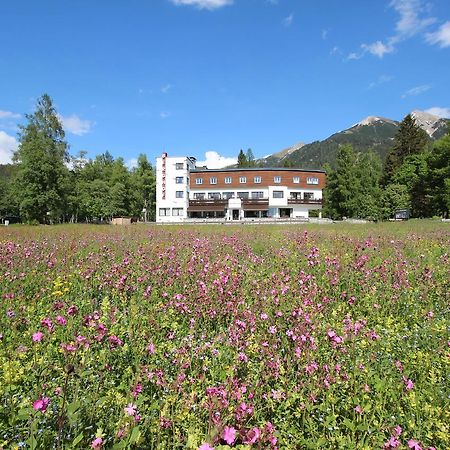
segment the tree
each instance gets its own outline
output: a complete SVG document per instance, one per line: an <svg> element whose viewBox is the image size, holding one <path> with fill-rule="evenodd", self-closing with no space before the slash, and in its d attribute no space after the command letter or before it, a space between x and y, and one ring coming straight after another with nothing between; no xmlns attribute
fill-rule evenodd
<svg viewBox="0 0 450 450"><path fill-rule="evenodd" d="M153 167L144 154L140 154L138 158L138 163L136 168L132 170L131 181L133 188L133 205L132 207L133 215L139 216L145 208L144 219L147 220L155 220L156 194L156 179Z"/></svg>
<svg viewBox="0 0 450 450"><path fill-rule="evenodd" d="M450 209L450 134L448 134L434 143L432 151L429 156L428 161L428 166L429 170L428 175L428 183L432 206L435 214L438 214L448 218Z"/></svg>
<svg viewBox="0 0 450 450"><path fill-rule="evenodd" d="M243 151L242 149L241 149L238 156L238 167L247 167L247 159L246 155Z"/></svg>
<svg viewBox="0 0 450 450"><path fill-rule="evenodd" d="M356 197L358 188L356 172L356 156L353 148L349 145L344 145L339 148L337 155L336 170L332 170L328 173L327 184L324 190L325 210L325 214L334 219L339 219L345 217L352 217L356 208Z"/></svg>
<svg viewBox="0 0 450 450"><path fill-rule="evenodd" d="M381 197L382 191L380 185L380 181L382 170L382 163L380 158L377 154L370 150L370 151L362 155L358 158L356 166L357 190L356 188L353 216L359 218L368 218L376 220L381 219Z"/></svg>
<svg viewBox="0 0 450 450"><path fill-rule="evenodd" d="M255 158L253 152L251 148L248 148L246 154L247 163L247 167L255 167L256 163L255 162Z"/></svg>
<svg viewBox="0 0 450 450"><path fill-rule="evenodd" d="M54 108L50 97L45 93L37 102L36 111L30 115L25 115L29 123L25 126L20 126L18 149L15 153L13 159L18 165L18 169L14 184L14 191L18 200L21 216L28 221L44 222L61 220L65 213L67 179L69 172L65 164L69 160L68 149L63 128Z"/></svg>
<svg viewBox="0 0 450 450"><path fill-rule="evenodd" d="M427 133L421 128L416 123L409 113L402 121L396 134L394 146L389 152L387 156L383 172L382 183L385 186L392 182L396 172L403 163L406 157L416 154L422 153L425 150L429 140Z"/></svg>
<svg viewBox="0 0 450 450"><path fill-rule="evenodd" d="M382 218L387 219L392 218L395 212L400 209L409 209L411 206L409 193L407 188L405 185L397 184L389 184L383 192L381 200L382 206Z"/></svg>

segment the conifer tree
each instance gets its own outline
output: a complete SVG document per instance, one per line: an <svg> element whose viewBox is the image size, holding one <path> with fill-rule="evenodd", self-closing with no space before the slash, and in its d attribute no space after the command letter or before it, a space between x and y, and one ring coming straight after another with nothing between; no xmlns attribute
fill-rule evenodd
<svg viewBox="0 0 450 450"><path fill-rule="evenodd" d="M247 163L248 163L246 155L243 151L242 149L241 149L238 156L238 167L244 168L242 167L247 167Z"/></svg>
<svg viewBox="0 0 450 450"><path fill-rule="evenodd" d="M50 97L45 93L37 102L36 111L32 114L26 116L28 124L20 127L18 150L14 154L14 160L18 165L14 191L19 203L19 207L22 218L28 221L37 221L41 223L61 220L65 213L67 181L69 171L65 164L68 160L68 146L65 140L65 134Z"/></svg>

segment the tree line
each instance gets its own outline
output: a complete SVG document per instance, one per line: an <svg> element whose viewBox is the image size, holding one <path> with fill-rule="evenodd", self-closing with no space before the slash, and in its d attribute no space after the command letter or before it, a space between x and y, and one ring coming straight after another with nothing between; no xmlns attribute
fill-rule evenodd
<svg viewBox="0 0 450 450"><path fill-rule="evenodd" d="M122 158L114 159L110 153L106 152L92 159L86 159L86 153L81 152L75 157L70 156L64 131L50 97L45 94L38 100L35 112L26 116L27 124L19 127L19 146L13 157L13 165L0 166L0 217L17 216L24 222L35 223L87 222L108 220L115 216L131 216L154 220L156 207L156 178L154 169L144 154L140 155L134 168L127 168ZM349 145L343 145L339 148L335 167L327 166L327 184L324 190L324 216L339 219L346 217L380 220L391 218L396 210L409 209L413 217L449 216L450 204L450 133L433 143L409 114L401 123L393 144L384 163L375 152L358 153ZM238 156L238 167L257 167L253 152L250 148L245 152L241 149Z"/></svg>
<svg viewBox="0 0 450 450"><path fill-rule="evenodd" d="M26 116L27 124L19 127L19 146L13 157L13 165L4 166L0 179L0 217L18 216L24 222L32 223L87 222L108 220L115 216L124 216L145 217L149 220L154 220L156 189L155 171L145 155L141 154L137 161L137 166L131 170L126 167L123 158L114 159L110 153L106 152L93 159L86 159L86 152L81 152L75 157L70 157L64 131L50 97L46 93L38 100L35 112Z"/></svg>
<svg viewBox="0 0 450 450"><path fill-rule="evenodd" d="M324 193L324 215L339 220L344 217L361 218L376 220L391 218L396 210L409 209L412 217L429 217L436 216L449 217L450 201L450 133L432 143L426 132L417 125L411 115L407 115L400 124L393 146L390 150L383 165L379 156L372 151L359 155L349 144L339 147L335 169L327 167L327 183Z"/></svg>

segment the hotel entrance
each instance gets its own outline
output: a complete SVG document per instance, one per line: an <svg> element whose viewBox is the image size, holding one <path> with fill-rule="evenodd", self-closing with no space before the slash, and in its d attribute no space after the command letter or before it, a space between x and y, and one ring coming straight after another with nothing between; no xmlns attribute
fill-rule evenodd
<svg viewBox="0 0 450 450"><path fill-rule="evenodd" d="M233 209L232 212L232 220L239 220L239 210L235 209Z"/></svg>

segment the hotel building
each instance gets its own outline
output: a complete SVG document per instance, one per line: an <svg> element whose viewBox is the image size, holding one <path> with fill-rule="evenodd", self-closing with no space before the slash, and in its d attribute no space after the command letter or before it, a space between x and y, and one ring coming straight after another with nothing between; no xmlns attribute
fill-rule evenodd
<svg viewBox="0 0 450 450"><path fill-rule="evenodd" d="M204 167L197 167L195 158L187 157L168 157L167 152L157 159L156 222L182 222L191 219L209 219L238 220L269 218L275 219L292 218L308 218L310 210L320 210L322 206L322 193L326 180L325 171L284 168L254 168L208 169Z"/></svg>

